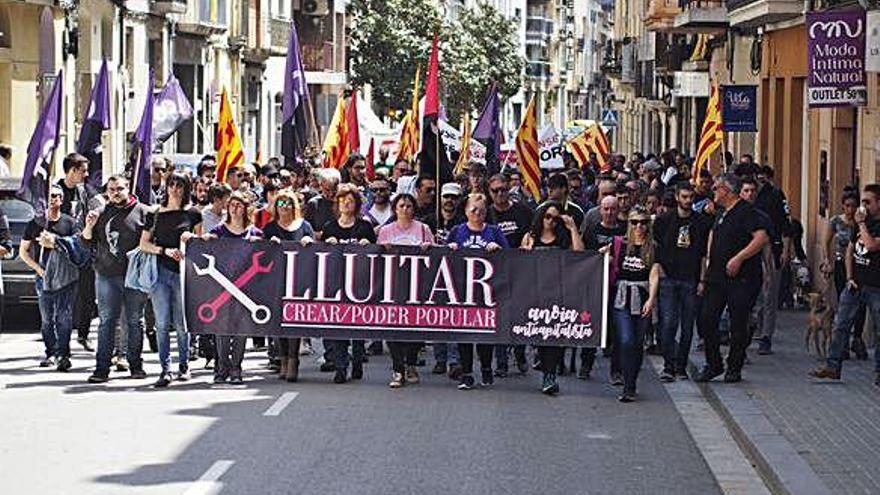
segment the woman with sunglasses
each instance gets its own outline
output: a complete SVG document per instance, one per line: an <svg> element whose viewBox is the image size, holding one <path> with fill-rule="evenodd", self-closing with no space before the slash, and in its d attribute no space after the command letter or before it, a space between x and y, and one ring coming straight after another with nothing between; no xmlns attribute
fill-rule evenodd
<svg viewBox="0 0 880 495"><path fill-rule="evenodd" d="M263 230L263 237L273 242L290 241L300 242L304 245L312 244L315 234L311 225L303 219L301 204L297 194L290 189L282 189L275 197L272 220ZM299 355L301 338L283 338L278 338L279 356L281 364L279 378L295 383L298 379Z"/></svg>
<svg viewBox="0 0 880 495"><path fill-rule="evenodd" d="M618 261L612 316L616 331L616 343L619 350L623 379L623 391L619 398L620 402L633 402L636 397L636 382L642 364L644 335L651 322L651 316L657 300L657 293L660 275L660 265L656 262L654 240L650 215L642 206L636 206L628 215L628 229L620 249Z"/></svg>
<svg viewBox="0 0 880 495"><path fill-rule="evenodd" d="M377 239L379 244L387 245L420 246L424 249L432 245L433 234L427 225L414 219L416 208L416 198L409 193L399 193L392 202L392 208L396 216L396 220L380 228ZM424 344L420 342L388 342L392 360L393 376L389 384L390 388L399 388L407 384L417 384L420 380L416 367L419 351Z"/></svg>
<svg viewBox="0 0 880 495"><path fill-rule="evenodd" d="M165 192L160 207L155 212L148 214L145 223L146 227L141 236L139 248L144 252L155 253L158 257L157 264L158 278L151 296L156 321L159 358L162 371L155 385L158 389L166 387L171 383L170 329L175 328L177 335L179 369L176 379L180 381L187 381L190 377L188 366L189 360L189 336L184 327L183 303L180 279L180 262L184 256L181 248L192 236L202 235L202 216L198 208L189 205L191 194L192 184L188 176L175 171L166 182Z"/></svg>
<svg viewBox="0 0 880 495"><path fill-rule="evenodd" d="M236 190L231 194L227 204L227 215L224 223L218 225L203 237L208 240L219 238L237 238L253 241L262 239L263 232L252 224L250 212L251 204L248 196ZM244 357L246 337L237 335L217 335L215 339L216 343L216 364L214 374L214 383L223 383L227 381L234 384L243 384L242 373L242 362Z"/></svg>
<svg viewBox="0 0 880 495"><path fill-rule="evenodd" d="M563 207L560 202L550 200L541 205L536 212L530 231L525 234L522 241L521 248L525 250L570 249L574 251L584 251L584 244L578 229L572 217L561 214ZM558 346L538 346L537 351L543 376L541 392L550 395L558 393L559 389L556 372L562 363L566 347Z"/></svg>
<svg viewBox="0 0 880 495"><path fill-rule="evenodd" d="M460 248L485 250L491 252L510 247L506 237L500 227L486 222L487 208L486 196L480 192L468 195L465 204L465 215L468 222L455 226L450 232L447 239L447 244L451 249L456 250ZM473 368L473 362L474 344L458 344L462 370L462 375L458 386L459 390L469 390L474 387ZM476 344L481 367L481 386L490 387L494 382L492 367L494 344Z"/></svg>
<svg viewBox="0 0 880 495"><path fill-rule="evenodd" d="M332 244L370 244L376 242L377 236L370 222L360 216L363 201L360 192L354 184L347 183L339 186L336 195L336 204L334 208L335 219L327 222L322 228L325 243ZM349 357L348 348L349 340L329 340L328 343L333 350L336 371L333 383L341 384L348 380L347 372ZM351 379L358 380L363 377L363 361L365 354L365 342L361 340L355 340L351 342L352 352L352 366Z"/></svg>

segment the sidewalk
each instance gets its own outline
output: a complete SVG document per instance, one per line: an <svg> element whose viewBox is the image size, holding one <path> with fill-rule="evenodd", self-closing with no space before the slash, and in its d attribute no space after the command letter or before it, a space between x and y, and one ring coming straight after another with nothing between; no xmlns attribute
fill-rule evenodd
<svg viewBox="0 0 880 495"><path fill-rule="evenodd" d="M774 355L758 356L754 345L749 348L750 364L743 370L744 382L734 385L714 382L702 388L703 392L726 419L746 451L752 451L763 476L772 478L783 491L802 493L805 487L814 493L855 494L880 494L880 393L880 388L874 385L873 352L867 361L845 361L842 383L822 383L808 377L806 373L820 362L815 355L807 353L803 343L809 313L786 311L779 314L779 327L774 338ZM703 361L702 353L693 353L695 363Z"/></svg>

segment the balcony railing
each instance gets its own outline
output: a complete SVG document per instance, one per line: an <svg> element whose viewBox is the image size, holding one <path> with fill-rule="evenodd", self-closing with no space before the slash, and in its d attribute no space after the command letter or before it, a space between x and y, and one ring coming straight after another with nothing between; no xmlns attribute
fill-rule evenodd
<svg viewBox="0 0 880 495"><path fill-rule="evenodd" d="M658 35L655 42L654 70L659 74L671 74L677 71L681 70L683 62L689 59L693 47L684 42L684 36L678 35Z"/></svg>
<svg viewBox="0 0 880 495"><path fill-rule="evenodd" d="M552 36L554 29L554 23L551 19L542 17L535 17L531 16L526 19L526 39L527 43L547 43Z"/></svg>
<svg viewBox="0 0 880 495"><path fill-rule="evenodd" d="M754 28L767 24L779 22L795 18L804 13L804 4L802 0L726 0L725 2L732 26L747 28Z"/></svg>
<svg viewBox="0 0 880 495"><path fill-rule="evenodd" d="M549 78L551 74L550 65L549 61L537 61L529 60L526 66L526 74L528 77L539 78Z"/></svg>
<svg viewBox="0 0 880 495"><path fill-rule="evenodd" d="M729 24L727 9L722 1L714 0L679 0L679 5L681 12L677 14L671 31L681 33L714 33L726 30Z"/></svg>
<svg viewBox="0 0 880 495"><path fill-rule="evenodd" d="M183 14L187 11L187 0L154 0L151 4L151 12L155 14L162 15L170 13Z"/></svg>

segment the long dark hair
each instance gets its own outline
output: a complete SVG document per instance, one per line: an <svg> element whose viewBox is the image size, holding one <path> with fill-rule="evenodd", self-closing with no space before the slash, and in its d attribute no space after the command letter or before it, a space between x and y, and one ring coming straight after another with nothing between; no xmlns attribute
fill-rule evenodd
<svg viewBox="0 0 880 495"><path fill-rule="evenodd" d="M183 189L181 209L185 208L191 200L192 188L192 182L189 177L189 176L179 172L173 172L166 182L163 197L161 201L161 205L166 207L168 206L169 192L170 186L175 183L181 184Z"/></svg>
<svg viewBox="0 0 880 495"><path fill-rule="evenodd" d="M551 208L555 208L561 216L565 210L560 202L553 200L548 200L538 207L534 215L530 230L531 237L534 242L539 242L543 231L543 221L545 213ZM554 226L555 235L560 245L566 248L571 245L570 234L560 219L557 219Z"/></svg>

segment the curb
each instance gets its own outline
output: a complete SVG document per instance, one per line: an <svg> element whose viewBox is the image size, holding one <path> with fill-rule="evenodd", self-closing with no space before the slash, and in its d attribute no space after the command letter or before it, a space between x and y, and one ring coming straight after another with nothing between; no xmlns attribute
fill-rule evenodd
<svg viewBox="0 0 880 495"><path fill-rule="evenodd" d="M812 468L798 453L791 444L770 421L759 406L758 399L754 399L743 389L733 384L716 388L707 383L696 383L697 387L712 407L719 415L746 457L750 461L765 484L772 493L782 495L832 495L832 491L825 485ZM699 370L694 362L690 361L687 368L692 377Z"/></svg>

